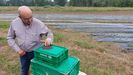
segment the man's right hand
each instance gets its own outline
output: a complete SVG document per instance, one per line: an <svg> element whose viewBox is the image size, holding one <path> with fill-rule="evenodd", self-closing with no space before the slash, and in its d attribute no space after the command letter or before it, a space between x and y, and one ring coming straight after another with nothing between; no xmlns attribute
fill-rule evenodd
<svg viewBox="0 0 133 75"><path fill-rule="evenodd" d="M23 50L19 50L18 53L21 57L22 56L26 54L27 53Z"/></svg>

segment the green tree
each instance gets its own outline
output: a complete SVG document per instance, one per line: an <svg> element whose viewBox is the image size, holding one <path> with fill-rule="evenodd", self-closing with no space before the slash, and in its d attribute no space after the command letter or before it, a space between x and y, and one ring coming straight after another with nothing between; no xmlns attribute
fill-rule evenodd
<svg viewBox="0 0 133 75"><path fill-rule="evenodd" d="M68 0L54 0L56 5L62 6L66 6L65 5L67 1Z"/></svg>
<svg viewBox="0 0 133 75"><path fill-rule="evenodd" d="M2 5L4 5L4 0L0 0L0 5L4 6Z"/></svg>

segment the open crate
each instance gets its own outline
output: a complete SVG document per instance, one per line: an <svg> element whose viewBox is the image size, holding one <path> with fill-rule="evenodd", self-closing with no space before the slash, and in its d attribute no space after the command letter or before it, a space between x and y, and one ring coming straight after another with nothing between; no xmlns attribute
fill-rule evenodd
<svg viewBox="0 0 133 75"><path fill-rule="evenodd" d="M68 49L67 48L55 45L51 45L53 46L50 46L50 48L45 48L45 46L40 46L40 47L35 49L34 52L34 59L38 61L43 62L56 67L59 65L60 65L61 62L68 58Z"/></svg>

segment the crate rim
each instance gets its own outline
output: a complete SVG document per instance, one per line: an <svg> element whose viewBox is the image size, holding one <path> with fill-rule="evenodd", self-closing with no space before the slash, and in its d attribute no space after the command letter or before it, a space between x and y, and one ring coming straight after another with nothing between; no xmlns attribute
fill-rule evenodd
<svg viewBox="0 0 133 75"><path fill-rule="evenodd" d="M64 47L58 45L52 44L52 46L61 47L59 48L64 48L65 51L69 51L68 48ZM57 55L55 55L51 53L49 53L50 55L55 57L59 57L62 53L60 53ZM34 49L34 52L39 52L39 50L36 50L41 47L42 47L42 45L40 46L39 47ZM47 52L42 52L45 54L47 54Z"/></svg>

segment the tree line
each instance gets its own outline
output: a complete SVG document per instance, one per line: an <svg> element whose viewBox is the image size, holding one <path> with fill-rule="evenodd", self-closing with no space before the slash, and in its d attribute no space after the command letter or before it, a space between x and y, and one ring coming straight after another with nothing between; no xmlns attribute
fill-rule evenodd
<svg viewBox="0 0 133 75"><path fill-rule="evenodd" d="M58 5L61 6L65 6L66 3L67 5L67 0L0 0L0 6L18 6L22 5L35 6L54 6Z"/></svg>
<svg viewBox="0 0 133 75"><path fill-rule="evenodd" d="M91 7L89 6L96 7L132 7L133 5L133 0L71 0L70 3L71 6L84 6Z"/></svg>
<svg viewBox="0 0 133 75"><path fill-rule="evenodd" d="M22 5L35 6L71 6L86 7L133 7L133 0L0 0L0 6L18 6Z"/></svg>

